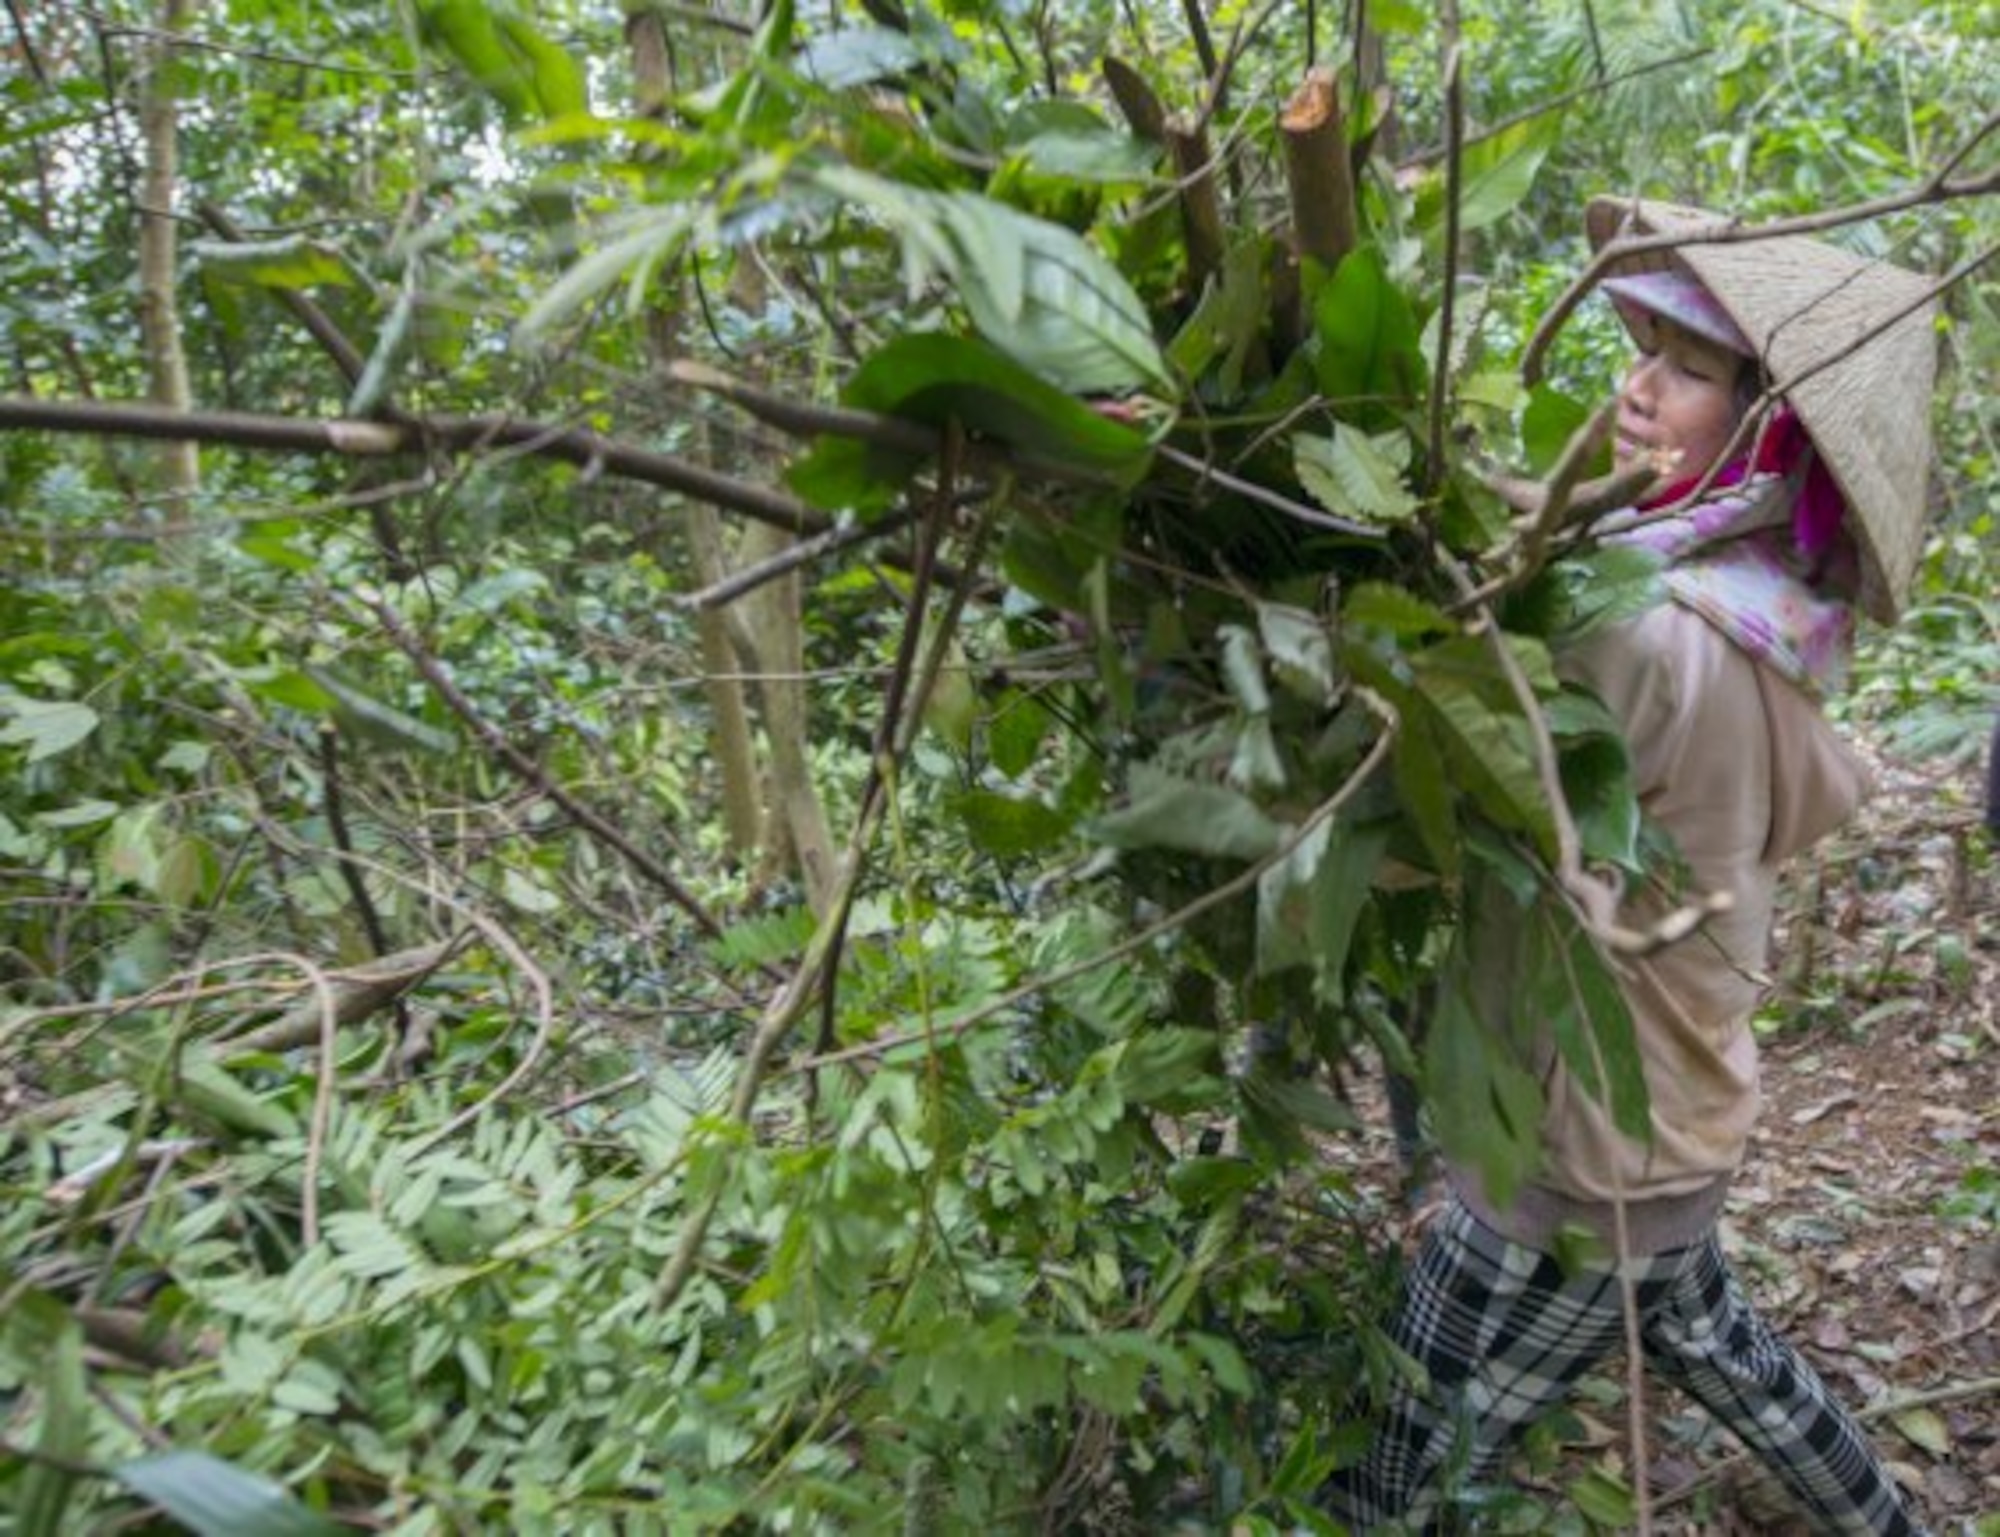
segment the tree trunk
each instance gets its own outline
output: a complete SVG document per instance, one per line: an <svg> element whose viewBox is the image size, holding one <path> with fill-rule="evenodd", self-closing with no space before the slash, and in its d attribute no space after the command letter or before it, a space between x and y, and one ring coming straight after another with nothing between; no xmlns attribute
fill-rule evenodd
<svg viewBox="0 0 2000 1537"><path fill-rule="evenodd" d="M176 277L177 237L174 209L177 187L177 109L175 87L176 47L173 37L184 28L192 0L160 0L157 16L158 37L148 46L148 61L140 86L140 121L145 155L139 211L139 314L151 401L173 411L188 411L193 403L179 323ZM197 450L192 441L168 444L161 452L160 464L164 491L183 500L199 487Z"/></svg>
<svg viewBox="0 0 2000 1537"><path fill-rule="evenodd" d="M730 848L737 861L748 864L764 840L762 788L741 675L745 670L722 612L704 609L696 616L706 696L710 711L715 762L721 776L726 831ZM627 38L632 51L636 107L642 117L662 113L672 91L672 56L663 20L651 9L632 9L627 19ZM687 527L692 568L699 586L707 587L727 574L721 519L711 507L690 506ZM660 376L679 351L679 315L657 304L648 316L648 337L654 373Z"/></svg>
<svg viewBox="0 0 2000 1537"><path fill-rule="evenodd" d="M812 775L808 747L810 737L804 662L801 581L794 573L764 585L738 602L741 621L739 637L755 661L771 760L775 809L783 821L809 901L815 913L824 913L838 870L825 815ZM794 536L783 530L747 529L741 554L746 563L764 559L793 542Z"/></svg>

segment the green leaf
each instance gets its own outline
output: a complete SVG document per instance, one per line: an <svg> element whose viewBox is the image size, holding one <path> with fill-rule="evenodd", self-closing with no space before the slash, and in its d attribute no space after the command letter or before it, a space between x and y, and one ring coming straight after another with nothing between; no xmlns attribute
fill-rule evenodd
<svg viewBox="0 0 2000 1537"><path fill-rule="evenodd" d="M1529 830L1547 853L1554 849L1554 820L1542 787L1527 721L1519 712L1497 664L1477 637L1459 637L1434 646L1410 658L1418 695L1429 707L1460 784L1471 791L1483 811L1501 826Z"/></svg>
<svg viewBox="0 0 2000 1537"><path fill-rule="evenodd" d="M1218 1034L1211 1028L1166 1027L1148 1030L1106 1050L1117 1054L1113 1078L1123 1099L1129 1103L1153 1105L1213 1076L1221 1066Z"/></svg>
<svg viewBox="0 0 2000 1537"><path fill-rule="evenodd" d="M1423 844L1441 874L1454 875L1461 861L1454 793L1446 770L1443 750L1428 713L1406 708L1401 714L1399 731L1394 750L1394 774L1398 795L1416 827Z"/></svg>
<svg viewBox="0 0 2000 1537"><path fill-rule="evenodd" d="M1889 1417L1896 1430L1913 1444L1940 1459L1950 1458L1955 1448L1955 1442L1943 1418L1931 1409L1919 1406L1892 1412Z"/></svg>
<svg viewBox="0 0 2000 1537"><path fill-rule="evenodd" d="M0 695L0 707L12 713L14 718L0 734L0 744L24 745L28 748L25 763L32 764L57 756L79 745L97 729L101 718L96 710L79 702L42 700L18 694Z"/></svg>
<svg viewBox="0 0 2000 1537"><path fill-rule="evenodd" d="M190 241L187 252L201 262L205 273L233 282L290 290L319 286L346 286L354 281L347 264L336 248L300 234L273 240L256 242Z"/></svg>
<svg viewBox="0 0 2000 1537"><path fill-rule="evenodd" d="M1033 374L998 349L978 339L931 333L903 333L866 358L842 395L846 405L941 427L954 419L985 438L1012 447L1030 472L1038 465L1061 469L1066 476L1089 475L1121 488L1137 483L1150 463L1153 447L1143 435L1102 415ZM787 474L793 489L822 506L874 508L885 504L929 456L845 439L822 438Z"/></svg>
<svg viewBox="0 0 2000 1537"><path fill-rule="evenodd" d="M642 209L613 222L609 241L568 269L561 278L535 300L518 324L516 335L527 344L629 274L628 294L635 308L653 271L677 255L706 222L703 210L682 206Z"/></svg>
<svg viewBox="0 0 2000 1537"><path fill-rule="evenodd" d="M1452 1163L1479 1171L1488 1198L1499 1207L1507 1206L1539 1161L1542 1096L1538 1081L1515 1061L1505 1042L1491 1037L1467 1001L1462 982L1442 987L1424 1052L1426 1085L1441 1149Z"/></svg>
<svg viewBox="0 0 2000 1537"><path fill-rule="evenodd" d="M1338 404L1378 397L1391 404L1415 404L1423 399L1425 378L1419 327L1409 301L1388 276L1375 249L1364 246L1345 257L1315 299L1316 369L1320 391Z"/></svg>
<svg viewBox="0 0 2000 1537"><path fill-rule="evenodd" d="M332 714L336 704L335 697L303 672L287 671L261 678L246 678L242 680L246 691L255 697L313 714Z"/></svg>
<svg viewBox="0 0 2000 1537"><path fill-rule="evenodd" d="M1332 646L1325 624L1308 610L1281 604L1261 603L1257 605L1258 631L1280 684L1308 703L1325 705L1333 696L1335 680Z"/></svg>
<svg viewBox="0 0 2000 1537"><path fill-rule="evenodd" d="M1456 629L1454 622L1443 610L1403 588L1379 582L1358 584L1347 596L1341 610L1342 626L1371 627L1399 637L1416 637Z"/></svg>
<svg viewBox="0 0 2000 1537"><path fill-rule="evenodd" d="M1096 817L1090 829L1103 842L1117 848L1170 848L1192 853L1256 860L1274 851L1283 836L1283 829L1245 796L1223 786L1183 780L1151 765L1137 765L1132 772L1130 800L1125 807Z"/></svg>
<svg viewBox="0 0 2000 1537"><path fill-rule="evenodd" d="M1482 139L1466 148L1463 164L1463 193L1460 215L1460 233L1485 228L1513 212L1527 197L1541 166L1560 139L1564 124L1561 114L1543 114Z"/></svg>
<svg viewBox="0 0 2000 1537"><path fill-rule="evenodd" d="M1574 922L1550 902L1537 900L1531 915L1521 978L1524 1014L1544 1021L1569 1072L1586 1093L1610 1110L1615 1125L1627 1136L1642 1143L1650 1139L1649 1097L1630 1008L1602 958Z"/></svg>
<svg viewBox="0 0 2000 1537"><path fill-rule="evenodd" d="M1054 717L1033 693L1019 688L1004 691L985 718L987 747L993 766L1010 779L1019 777L1037 762L1054 723Z"/></svg>
<svg viewBox="0 0 2000 1537"><path fill-rule="evenodd" d="M53 811L35 813L33 820L39 825L51 828L62 829L90 826L109 820L118 815L120 808L116 803L94 798L90 798Z"/></svg>
<svg viewBox="0 0 2000 1537"><path fill-rule="evenodd" d="M1150 142L1106 128L1096 131L1061 129L1040 133L1019 146L1018 153L1029 170L1036 174L1075 181L1117 184L1148 180L1159 165L1161 149Z"/></svg>
<svg viewBox="0 0 2000 1537"><path fill-rule="evenodd" d="M1220 278L1206 286L1196 307L1168 346L1168 355L1174 366L1190 379L1206 374L1219 356L1223 361L1213 383L1224 399L1237 397L1242 391L1244 371L1254 345L1263 337L1271 306L1268 281L1269 251L1265 239L1241 239L1226 252Z"/></svg>
<svg viewBox="0 0 2000 1537"><path fill-rule="evenodd" d="M333 712L342 725L363 738L387 747L412 747L445 754L456 750L456 740L448 733L428 725L405 712L371 696L326 667L308 666L304 670L309 679L333 699Z"/></svg>
<svg viewBox="0 0 2000 1537"><path fill-rule="evenodd" d="M908 34L875 24L856 24L850 21L838 31L819 32L796 57L795 68L800 75L833 90L844 90L911 69L923 62L922 52Z"/></svg>
<svg viewBox="0 0 2000 1537"><path fill-rule="evenodd" d="M172 1450L125 1463L112 1470L119 1482L201 1537L339 1537L350 1529L309 1509L279 1484L204 1451Z"/></svg>
<svg viewBox="0 0 2000 1537"><path fill-rule="evenodd" d="M1607 544L1578 559L1560 562L1556 569L1568 596L1568 614L1563 637L1571 641L1600 627L1642 614L1663 600L1667 591L1661 576L1665 563L1659 553L1629 544Z"/></svg>
<svg viewBox="0 0 2000 1537"><path fill-rule="evenodd" d="M1416 512L1419 503L1402 482L1409 458L1409 440L1399 432L1372 436L1342 425L1329 437L1301 435L1293 439L1296 471L1303 486L1329 510L1353 520L1386 523L1404 522Z"/></svg>
<svg viewBox="0 0 2000 1537"><path fill-rule="evenodd" d="M1590 419L1591 411L1579 401L1545 384L1538 384L1531 390L1528 402L1522 413L1519 431L1523 456L1532 474L1544 475L1552 469L1570 439Z"/></svg>
<svg viewBox="0 0 2000 1537"><path fill-rule="evenodd" d="M23 1316L9 1322L10 1344L30 1343L30 1353L42 1357L36 1378L40 1403L38 1450L58 1461L82 1461L89 1452L89 1400L83 1364L83 1333L66 1307L40 1292L29 1292L10 1298L10 1308ZM53 1537L72 1528L63 1520L78 1475L47 1463L33 1463L23 1476L15 1508L16 1530L24 1537ZM23 1333L31 1337L26 1343L18 1340Z"/></svg>
<svg viewBox="0 0 2000 1537"><path fill-rule="evenodd" d="M1073 825L1073 819L1038 800L975 789L954 798L951 806L964 822L975 845L1001 857L1035 852L1058 843Z"/></svg>
<svg viewBox="0 0 2000 1537"><path fill-rule="evenodd" d="M1075 393L1114 392L1147 385L1168 392L1173 386L1144 306L1117 268L1073 231L972 193L931 193L845 166L819 167L814 180L825 190L868 207L903 244L906 267L914 281L938 271L951 283L984 338L1057 388Z"/></svg>
<svg viewBox="0 0 2000 1537"><path fill-rule="evenodd" d="M1636 1504L1631 1486L1602 1466L1592 1468L1569 1486L1568 1492L1580 1512L1598 1528L1609 1531L1630 1530L1636 1526Z"/></svg>

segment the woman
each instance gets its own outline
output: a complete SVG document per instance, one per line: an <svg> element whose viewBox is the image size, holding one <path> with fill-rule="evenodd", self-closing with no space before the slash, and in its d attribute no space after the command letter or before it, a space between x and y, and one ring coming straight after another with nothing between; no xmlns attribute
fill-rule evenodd
<svg viewBox="0 0 2000 1537"><path fill-rule="evenodd" d="M1616 452L1623 465L1651 462L1661 478L1614 534L1660 551L1671 601L1586 637L1560 661L1566 677L1595 691L1622 723L1642 808L1675 841L1691 888L1731 894L1734 905L1692 937L1620 967L1650 1093L1650 1138L1635 1141L1562 1068L1551 1047L1537 1062L1546 1099L1541 1168L1519 1191L1489 1192L1473 1168L1452 1168L1452 1198L1415 1258L1392 1339L1425 1369L1431 1392L1401 1391L1364 1459L1328 1485L1329 1508L1356 1530L1434 1523L1447 1481L1491 1475L1509 1440L1627 1338L1627 1289L1646 1363L1686 1390L1752 1448L1824 1531L1902 1533L1920 1530L1860 1429L1796 1352L1768 1329L1732 1275L1715 1232L1729 1178L1742 1159L1756 1108L1756 1050L1748 1019L1758 998L1780 866L1852 815L1864 776L1817 706L1842 671L1856 608L1893 620L1920 547L1932 350L1922 281L1804 239L1735 244L1694 242L1619 264L1605 284L1640 350L1619 391ZM1691 209L1598 201L1586 221L1597 247L1623 233L1697 234L1722 227ZM1525 993L1502 982L1469 1001L1497 1032L1529 1022L1491 1016ZM1648 890L1628 900L1626 918L1642 929L1674 905L1667 893ZM1786 397L1769 420L1745 424L1769 377ZM1596 1257L1577 1260L1579 1228Z"/></svg>

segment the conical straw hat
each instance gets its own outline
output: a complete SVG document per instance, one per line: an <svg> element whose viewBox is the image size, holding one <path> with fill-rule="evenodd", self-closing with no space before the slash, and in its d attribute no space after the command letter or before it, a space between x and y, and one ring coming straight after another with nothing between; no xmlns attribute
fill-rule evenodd
<svg viewBox="0 0 2000 1537"><path fill-rule="evenodd" d="M1769 378L1784 391L1855 515L1862 558L1861 607L1886 624L1897 618L1922 553L1930 447L1930 413L1936 358L1933 303L1925 302L1927 280L1891 263L1869 260L1808 237L1787 236L1719 243L1690 243L1617 263L1608 276L1679 267L1701 280L1753 344ZM1668 235L1714 228L1727 222L1702 210L1651 201L1598 198L1586 210L1586 229L1594 249L1621 235Z"/></svg>

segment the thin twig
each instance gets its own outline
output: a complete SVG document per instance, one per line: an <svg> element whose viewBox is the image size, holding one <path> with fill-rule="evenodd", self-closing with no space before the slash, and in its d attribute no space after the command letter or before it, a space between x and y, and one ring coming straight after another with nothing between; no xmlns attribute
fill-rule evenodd
<svg viewBox="0 0 2000 1537"><path fill-rule="evenodd" d="M666 894L707 935L719 938L725 930L712 913L656 858L595 809L577 798L481 713L399 615L379 598L365 601L396 648L401 649L440 698L507 767L563 809L596 840L615 851Z"/></svg>
<svg viewBox="0 0 2000 1537"><path fill-rule="evenodd" d="M295 288L280 288L275 291L279 298L321 346L341 372L350 390L358 383L365 369L365 360L340 328L310 296ZM241 227L215 202L204 200L196 204L199 216L222 240L241 244L249 238Z"/></svg>
<svg viewBox="0 0 2000 1537"><path fill-rule="evenodd" d="M2000 128L2000 111L1994 113L1932 174L1903 191L1821 212L1748 225L1732 218L1660 234L1622 237L1607 242L1543 317L1526 347L1520 371L1529 384L1539 381L1548 348L1573 311L1615 265L1635 256L1674 251L1688 245L1735 244L1788 236L1814 234L1924 206L1988 194L2000 188L2000 168L1954 182L1949 175L1980 142Z"/></svg>
<svg viewBox="0 0 2000 1537"><path fill-rule="evenodd" d="M906 508L872 523L855 523L788 546L767 559L741 568L706 587L674 599L676 606L698 612L725 606L774 580L778 580L805 565L903 531L914 519L915 514Z"/></svg>
<svg viewBox="0 0 2000 1537"><path fill-rule="evenodd" d="M1301 523L1352 537L1378 542L1386 538L1384 530L1337 516L1303 504L1261 485L1221 470L1186 452L1161 444L1154 450L1159 456L1195 474L1199 479L1278 511Z"/></svg>
<svg viewBox="0 0 2000 1537"><path fill-rule="evenodd" d="M38 87L46 89L50 82L19 9L17 0L6 0L8 14L12 22L22 54Z"/></svg>
<svg viewBox="0 0 2000 1537"><path fill-rule="evenodd" d="M1137 953L1209 912L1253 889L1264 873L1291 855L1318 827L1348 804L1386 759L1401 729L1393 709L1369 690L1358 687L1352 691L1382 719L1385 730L1347 780L1269 853L1235 876L1102 952L1035 978L955 1020L920 1031L879 1037L855 1046L795 1062L786 1071L796 1073L884 1055L890 1051L948 1036L956 1037L1038 995Z"/></svg>
<svg viewBox="0 0 2000 1537"><path fill-rule="evenodd" d="M252 59L325 73L362 76L372 78L408 79L417 78L417 72L379 66L333 64L317 58L242 45L225 43L194 37L178 32L112 22L94 9L84 13L106 38L132 38L167 47Z"/></svg>
<svg viewBox="0 0 2000 1537"><path fill-rule="evenodd" d="M1455 312L1455 293L1460 253L1463 118L1462 53L1455 39L1446 54L1444 77L1447 152L1445 201L1444 268L1429 416L1428 455L1424 478L1426 498L1434 496L1443 482L1444 471L1447 398L1451 380L1451 357Z"/></svg>

